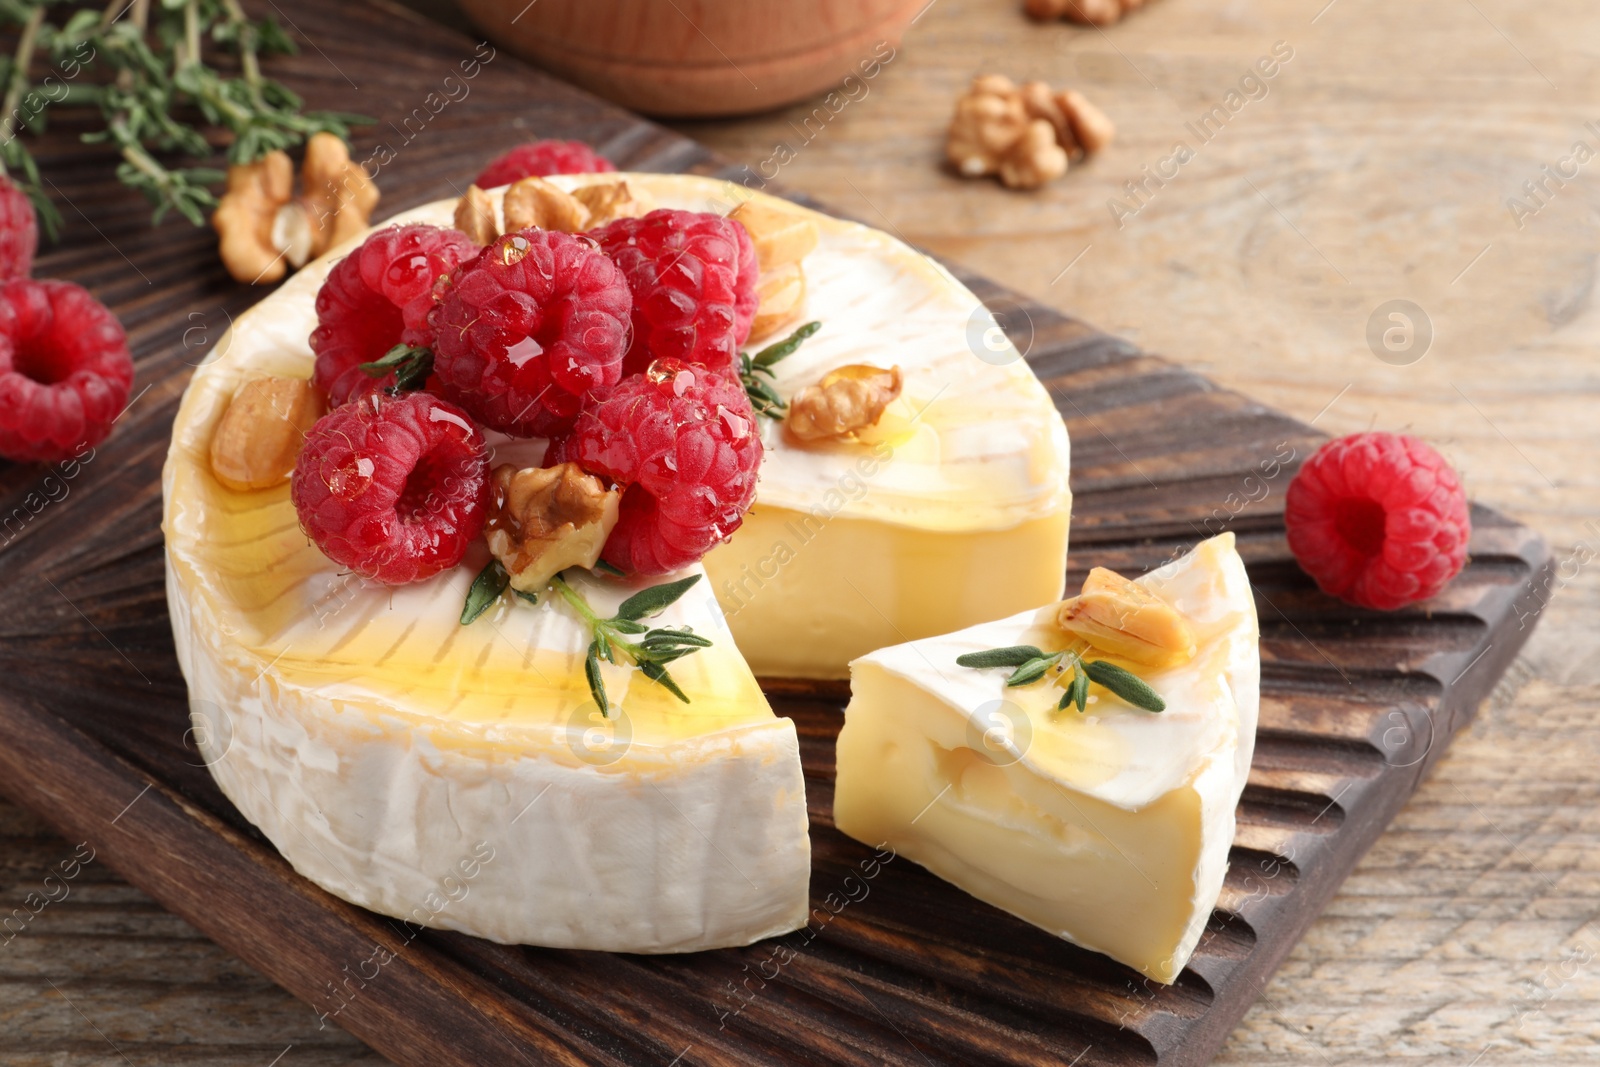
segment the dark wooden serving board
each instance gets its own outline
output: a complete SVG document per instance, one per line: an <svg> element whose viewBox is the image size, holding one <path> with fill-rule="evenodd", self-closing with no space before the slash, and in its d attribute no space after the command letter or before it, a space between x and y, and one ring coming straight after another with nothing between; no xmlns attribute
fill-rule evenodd
<svg viewBox="0 0 1600 1067"><path fill-rule="evenodd" d="M322 1013L348 1002L333 1020L400 1064L907 1064L1203 1064L1216 1052L1278 964L1468 718L1528 635L1517 609L1549 567L1546 546L1535 532L1480 507L1467 571L1427 609L1384 616L1355 610L1318 594L1286 552L1280 506L1293 466L1319 439L1310 428L1094 329L972 278L1058 399L1074 437L1072 582L1094 563L1138 573L1213 531L1235 530L1258 593L1264 667L1261 730L1225 890L1198 951L1177 984L1165 989L979 903L902 859L871 867L871 852L831 826L833 741L841 719L839 696L774 688L777 707L799 725L812 820L816 919L804 932L744 949L657 958L504 947L457 935L426 933L408 941L398 925L332 898L297 876L216 790L194 748L164 600L159 474L180 392L232 317L262 294L229 283L217 265L210 233L175 225L149 230L146 205L113 183L106 154L80 146L68 124L38 146L69 224L68 242L42 259L40 273L78 280L112 305L128 327L139 365L136 399L110 442L73 473L0 465L0 789L97 853L124 876ZM381 120L357 139L363 157L382 140L395 150L379 175L386 213L460 191L483 162L511 141L535 135L587 138L625 168L733 174L699 146L495 55L464 83L474 45L393 6L276 0L304 49L275 68L315 105L364 112ZM347 984L378 945L394 956L376 979Z"/></svg>

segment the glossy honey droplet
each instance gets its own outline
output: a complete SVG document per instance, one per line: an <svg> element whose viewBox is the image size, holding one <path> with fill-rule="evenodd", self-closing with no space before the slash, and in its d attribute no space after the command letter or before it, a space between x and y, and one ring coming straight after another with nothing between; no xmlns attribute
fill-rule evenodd
<svg viewBox="0 0 1600 1067"><path fill-rule="evenodd" d="M666 358L652 361L645 373L647 380L656 386L665 386L675 395L681 397L694 387L696 380L694 370L676 359Z"/></svg>
<svg viewBox="0 0 1600 1067"><path fill-rule="evenodd" d="M531 243L524 237L519 234L511 236L501 244L501 259L504 266L511 266L519 262L528 255L531 250Z"/></svg>

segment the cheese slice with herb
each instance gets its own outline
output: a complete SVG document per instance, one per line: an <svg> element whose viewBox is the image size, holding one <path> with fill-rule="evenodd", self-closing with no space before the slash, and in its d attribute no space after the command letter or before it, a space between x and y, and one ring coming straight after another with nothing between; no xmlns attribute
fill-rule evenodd
<svg viewBox="0 0 1600 1067"><path fill-rule="evenodd" d="M1230 533L1202 542L1193 552L1137 580L1138 584L1179 611L1193 629L1196 653L1187 662L1162 669L1132 668L1166 703L1160 714L1134 707L1096 684L1084 712L1057 709L1064 689L1050 679L1008 689L1009 670L973 670L956 664L961 655L1028 644L1049 653L1069 646L1053 605L951 634L879 650L852 663L852 696L838 743L834 820L841 831L872 846L887 845L979 898L1083 947L1104 953L1161 982L1173 982L1193 951L1220 892L1234 831L1235 809L1249 772L1259 704L1258 626L1250 584Z"/></svg>

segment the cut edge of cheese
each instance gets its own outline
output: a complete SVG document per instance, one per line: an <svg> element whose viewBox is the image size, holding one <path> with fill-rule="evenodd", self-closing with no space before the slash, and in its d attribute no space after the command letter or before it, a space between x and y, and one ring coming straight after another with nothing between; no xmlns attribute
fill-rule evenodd
<svg viewBox="0 0 1600 1067"><path fill-rule="evenodd" d="M852 663L852 697L838 744L834 821L841 831L872 846L889 846L980 899L1081 946L1106 954L1165 984L1175 980L1197 945L1221 890L1234 833L1235 810L1250 767L1259 703L1258 627L1249 581L1229 533L1202 543L1191 553L1139 580L1190 616L1199 636L1197 657L1188 665L1145 675L1169 705L1160 715L1134 709L1102 692L1086 714L1054 711L1061 690L1046 683L1007 691L1004 671L977 671L955 666L955 656L987 648L1029 643L1050 649L1054 605L948 636L882 650Z"/></svg>

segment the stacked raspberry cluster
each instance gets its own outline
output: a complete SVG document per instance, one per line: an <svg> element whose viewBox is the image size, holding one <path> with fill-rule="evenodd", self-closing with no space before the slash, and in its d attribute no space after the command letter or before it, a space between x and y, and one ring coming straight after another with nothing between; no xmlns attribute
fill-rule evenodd
<svg viewBox="0 0 1600 1067"><path fill-rule="evenodd" d="M659 575L690 565L736 530L753 500L762 447L753 410L734 373L756 309L757 258L743 226L714 214L661 210L577 235L531 228L502 235L480 250L456 230L420 225L393 227L374 234L335 267L318 295L314 380L336 406L309 433L292 479L292 496L304 529L329 557L373 580L392 583L421 580L457 564L484 527L491 506L487 433L550 439L546 464L572 462L621 490L620 516L602 551L603 562L628 574ZM522 165L539 153L519 150Z"/></svg>
<svg viewBox="0 0 1600 1067"><path fill-rule="evenodd" d="M134 366L123 329L114 315L83 288L70 282L31 278L38 237L34 210L25 194L0 174L0 458L21 462L55 462L81 458L110 434L113 423L127 405L134 376Z"/></svg>

